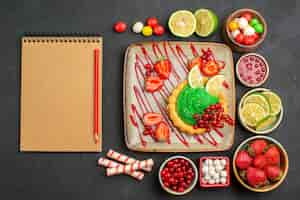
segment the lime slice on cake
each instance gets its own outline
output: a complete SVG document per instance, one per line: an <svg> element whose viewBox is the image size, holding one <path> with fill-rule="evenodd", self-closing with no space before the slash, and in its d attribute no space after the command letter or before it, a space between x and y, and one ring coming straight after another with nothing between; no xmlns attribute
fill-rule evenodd
<svg viewBox="0 0 300 200"><path fill-rule="evenodd" d="M205 84L207 81L207 77L202 76L198 66L194 66L190 71L188 75L188 81L189 85L193 88L203 88Z"/></svg>
<svg viewBox="0 0 300 200"><path fill-rule="evenodd" d="M259 122L257 124L255 129L258 131L262 131L268 129L270 127L276 122L277 118L276 116L267 116L267 117L263 119Z"/></svg>
<svg viewBox="0 0 300 200"><path fill-rule="evenodd" d="M267 99L263 95L257 94L252 94L248 96L244 99L243 105L250 103L255 103L263 107L266 113L269 114L270 112L270 106Z"/></svg>
<svg viewBox="0 0 300 200"><path fill-rule="evenodd" d="M172 34L179 37L183 37L183 38L191 36L195 31L196 27L196 19L192 12L191 12L187 10L180 10L173 12L170 17L168 23L169 28Z"/></svg>
<svg viewBox="0 0 300 200"><path fill-rule="evenodd" d="M276 94L274 92L266 91L267 92L262 92L262 96L263 94L267 99L270 105L270 114L273 116L277 115L281 110L282 109L282 105L280 97Z"/></svg>
<svg viewBox="0 0 300 200"><path fill-rule="evenodd" d="M249 104L245 104L241 110L241 116L240 116L244 122L248 125L252 127L255 127L259 121L260 121L266 117L267 115L263 107L258 104L254 103L247 103Z"/></svg>
<svg viewBox="0 0 300 200"><path fill-rule="evenodd" d="M197 21L196 30L196 34L202 37L206 37L213 33L217 28L218 24L218 18L215 13L211 10L207 9L199 9L195 12L194 16L195 15Z"/></svg>
<svg viewBox="0 0 300 200"><path fill-rule="evenodd" d="M225 79L224 75L217 75L208 80L207 84L206 85L206 89L208 93L217 97L219 96L222 91L224 91L223 83L225 80Z"/></svg>

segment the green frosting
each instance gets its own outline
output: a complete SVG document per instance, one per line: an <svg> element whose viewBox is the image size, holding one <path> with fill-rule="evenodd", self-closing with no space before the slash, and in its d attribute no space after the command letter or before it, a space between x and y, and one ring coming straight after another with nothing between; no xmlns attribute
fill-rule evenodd
<svg viewBox="0 0 300 200"><path fill-rule="evenodd" d="M197 113L199 114L203 114L204 110L209 106L218 103L218 98L209 94L205 89L201 88L191 88L188 84L186 87L182 89L178 97L176 106L177 112L180 118L186 123L190 125L194 125L196 122L194 118L193 119L193 115Z"/></svg>

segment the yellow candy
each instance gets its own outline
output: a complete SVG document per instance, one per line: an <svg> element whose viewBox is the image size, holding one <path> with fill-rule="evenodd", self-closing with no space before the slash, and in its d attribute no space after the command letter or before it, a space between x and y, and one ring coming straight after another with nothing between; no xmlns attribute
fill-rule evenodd
<svg viewBox="0 0 300 200"><path fill-rule="evenodd" d="M233 31L238 29L239 27L238 23L236 21L232 21L229 23L229 27L230 31Z"/></svg>
<svg viewBox="0 0 300 200"><path fill-rule="evenodd" d="M145 36L151 36L153 31L152 32L152 28L149 26L145 26L142 30L142 34Z"/></svg>

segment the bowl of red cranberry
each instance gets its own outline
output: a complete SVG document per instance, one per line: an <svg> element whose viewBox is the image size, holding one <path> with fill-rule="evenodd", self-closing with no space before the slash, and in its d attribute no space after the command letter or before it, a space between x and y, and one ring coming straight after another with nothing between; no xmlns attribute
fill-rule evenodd
<svg viewBox="0 0 300 200"><path fill-rule="evenodd" d="M197 182L198 174L197 168L193 161L183 156L172 156L163 162L159 170L159 181L163 189L169 193L175 195L182 195L186 194L191 191L195 186Z"/></svg>

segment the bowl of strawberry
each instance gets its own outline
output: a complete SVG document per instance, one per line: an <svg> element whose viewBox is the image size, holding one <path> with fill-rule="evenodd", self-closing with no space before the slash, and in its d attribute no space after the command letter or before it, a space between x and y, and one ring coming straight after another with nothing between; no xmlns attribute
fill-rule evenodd
<svg viewBox="0 0 300 200"><path fill-rule="evenodd" d="M267 192L276 189L283 181L287 175L289 162L287 153L284 148L279 142L274 139L270 137L264 136L255 136L247 139L238 146L235 152L233 159L233 171L238 181L246 188L252 191L257 192Z"/></svg>
<svg viewBox="0 0 300 200"><path fill-rule="evenodd" d="M261 14L255 10L246 8L237 10L231 14L229 16L226 20L224 24L223 31L223 35L226 42L235 50L239 52L250 52L255 50L264 40L266 36L267 32L267 25L265 20Z"/></svg>
<svg viewBox="0 0 300 200"><path fill-rule="evenodd" d="M175 195L182 195L186 194L191 191L195 186L197 182L198 174L198 172L195 164L189 159L183 156L172 156L163 162L160 167L158 178L159 176L159 181L163 189L169 193Z"/></svg>

